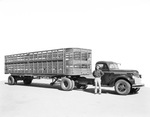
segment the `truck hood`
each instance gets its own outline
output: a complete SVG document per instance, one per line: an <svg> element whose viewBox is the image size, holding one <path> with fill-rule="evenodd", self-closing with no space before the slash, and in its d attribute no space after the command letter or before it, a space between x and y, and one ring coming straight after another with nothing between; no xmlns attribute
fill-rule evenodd
<svg viewBox="0 0 150 117"><path fill-rule="evenodd" d="M136 74L140 73L136 70L123 70L119 69L121 70L109 70L112 72L121 74L125 74L130 73Z"/></svg>

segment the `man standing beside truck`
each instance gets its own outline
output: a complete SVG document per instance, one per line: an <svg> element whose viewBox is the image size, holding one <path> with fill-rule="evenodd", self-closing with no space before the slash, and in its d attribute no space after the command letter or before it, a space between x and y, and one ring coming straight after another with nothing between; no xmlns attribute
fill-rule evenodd
<svg viewBox="0 0 150 117"><path fill-rule="evenodd" d="M98 64L95 68L94 73L93 71L93 75L95 78L94 83L95 81L95 95L97 93L98 85L99 87L99 94L101 94L101 78L104 74L105 73L101 70L99 65Z"/></svg>

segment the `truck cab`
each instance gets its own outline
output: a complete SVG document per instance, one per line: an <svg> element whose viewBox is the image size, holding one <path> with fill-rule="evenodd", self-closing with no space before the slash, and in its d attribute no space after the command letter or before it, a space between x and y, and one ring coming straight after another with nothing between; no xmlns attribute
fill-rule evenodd
<svg viewBox="0 0 150 117"><path fill-rule="evenodd" d="M141 76L137 70L123 70L119 69L118 64L118 63L110 61L100 61L96 63L95 68L97 65L101 67L100 68L104 73L104 74L101 79L101 82L102 86L115 87L115 91L119 94L125 95L130 93L131 92L138 92L140 89L140 87L144 86L141 82Z"/></svg>

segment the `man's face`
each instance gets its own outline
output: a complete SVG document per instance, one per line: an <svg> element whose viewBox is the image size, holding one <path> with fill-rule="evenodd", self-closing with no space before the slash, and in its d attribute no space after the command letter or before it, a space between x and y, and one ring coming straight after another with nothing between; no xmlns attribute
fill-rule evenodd
<svg viewBox="0 0 150 117"><path fill-rule="evenodd" d="M100 69L100 66L98 64L96 68L99 69Z"/></svg>

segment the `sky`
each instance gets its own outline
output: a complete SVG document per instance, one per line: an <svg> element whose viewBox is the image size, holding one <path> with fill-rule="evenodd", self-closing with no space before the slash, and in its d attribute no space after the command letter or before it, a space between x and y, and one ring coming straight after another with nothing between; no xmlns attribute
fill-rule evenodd
<svg viewBox="0 0 150 117"><path fill-rule="evenodd" d="M149 52L150 48L149 44L150 34L150 0L0 0L0 56L0 80L7 80L8 75L4 75L4 57L5 55L44 50L48 50L62 48L75 47L92 49L92 63L93 69L96 62L102 60L106 60L113 61L121 63L121 69L134 69L139 71L142 76L142 81L146 86L150 87L150 78L149 73L150 59Z"/></svg>

